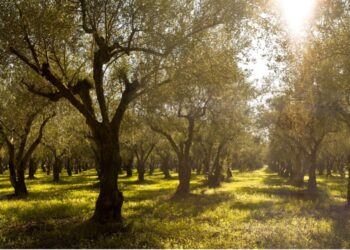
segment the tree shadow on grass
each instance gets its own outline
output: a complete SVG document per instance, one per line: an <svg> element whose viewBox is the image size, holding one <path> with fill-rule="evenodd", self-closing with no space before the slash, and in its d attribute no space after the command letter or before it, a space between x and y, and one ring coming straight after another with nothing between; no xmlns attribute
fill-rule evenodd
<svg viewBox="0 0 350 250"><path fill-rule="evenodd" d="M278 186L282 185L286 185L288 181L287 179L284 179L276 174L272 174L274 175L269 175L264 178L263 177L262 183L263 181L263 184L271 186L275 186L278 185Z"/></svg>
<svg viewBox="0 0 350 250"><path fill-rule="evenodd" d="M127 182L123 182L124 184L129 185L151 185L156 184L159 182L154 180L144 179L146 180L142 181L135 180Z"/></svg>
<svg viewBox="0 0 350 250"><path fill-rule="evenodd" d="M170 221L178 219L187 218L195 218L205 212L214 210L217 207L223 202L225 202L233 198L232 194L226 193L221 193L217 194L191 194L183 198L172 199L172 196L165 196L161 197L154 203L141 203L136 207L132 208L132 215L128 218L132 220L135 219L140 218L140 216L145 216L149 218L155 218L160 219L163 221Z"/></svg>
<svg viewBox="0 0 350 250"><path fill-rule="evenodd" d="M336 242L336 246L335 244L334 248L349 248L350 246L350 208L345 206L343 205L345 204L336 204L338 205L334 205L330 206L329 210L325 213L332 221L332 230L337 237ZM343 240L347 238L347 241Z"/></svg>
<svg viewBox="0 0 350 250"><path fill-rule="evenodd" d="M231 209L246 210L252 211L259 210L268 210L276 205L276 202L268 201L264 201L260 202L234 202L233 205L230 206Z"/></svg>
<svg viewBox="0 0 350 250"><path fill-rule="evenodd" d="M128 207L127 223L132 223L126 227L121 228L116 225L101 226L83 220L88 215L92 216L92 211L88 212L84 209L84 204L77 205L72 206L68 204L50 204L47 206L37 207L33 206L24 210L19 209L12 212L20 223L16 223L6 228L0 229L0 233L7 242L3 242L0 238L0 246L10 248L111 248L165 248L157 237L147 237L141 240L138 238L146 236L140 234L142 230L148 229L147 235L155 235L158 229L150 227L143 227L137 226L134 230L133 223L138 225L144 221L155 219L166 222L179 219L194 218L202 213L213 210L223 202L233 198L229 193L207 194L193 194L184 199L174 200L169 199L169 196L160 196L156 199L154 196L158 191L153 190L148 192L134 208ZM153 200L146 202L147 198L152 196ZM163 194L168 191L161 190ZM21 237L20 241L16 240Z"/></svg>

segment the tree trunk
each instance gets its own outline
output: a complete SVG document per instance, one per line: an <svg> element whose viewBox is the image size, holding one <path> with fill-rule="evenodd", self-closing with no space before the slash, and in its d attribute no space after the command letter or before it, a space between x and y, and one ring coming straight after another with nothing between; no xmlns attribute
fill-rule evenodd
<svg viewBox="0 0 350 250"><path fill-rule="evenodd" d="M215 173L211 173L208 178L208 184L210 188L215 188L220 186L222 177L222 164L220 164L220 156L224 143L220 143L219 147L218 147L216 155L213 166L213 172Z"/></svg>
<svg viewBox="0 0 350 250"><path fill-rule="evenodd" d="M60 160L56 159L55 159L53 167L53 181L55 182L59 182L60 178Z"/></svg>
<svg viewBox="0 0 350 250"><path fill-rule="evenodd" d="M152 161L151 160L149 167L149 175L151 175L152 176L154 172L155 168L155 163Z"/></svg>
<svg viewBox="0 0 350 250"><path fill-rule="evenodd" d="M305 165L304 159L302 154L298 154L292 161L292 172L290 178L288 182L289 184L295 186L300 187L304 185L304 175L305 177L304 168L304 163Z"/></svg>
<svg viewBox="0 0 350 250"><path fill-rule="evenodd" d="M142 162L138 162L137 165L138 178L138 182L144 182L144 178L145 170L144 164Z"/></svg>
<svg viewBox="0 0 350 250"><path fill-rule="evenodd" d="M0 156L0 174L3 174L4 173L4 169L2 159Z"/></svg>
<svg viewBox="0 0 350 250"><path fill-rule="evenodd" d="M293 172L293 174L291 176L289 181L287 182L291 185L298 187L302 187L304 184L304 175L303 173L298 171L299 172Z"/></svg>
<svg viewBox="0 0 350 250"><path fill-rule="evenodd" d="M68 160L66 164L66 169L68 176L72 176L72 166L70 160Z"/></svg>
<svg viewBox="0 0 350 250"><path fill-rule="evenodd" d="M49 175L51 174L51 171L52 163L50 162L47 163L46 174Z"/></svg>
<svg viewBox="0 0 350 250"><path fill-rule="evenodd" d="M123 168L126 172L126 177L131 177L132 175L132 165L134 160L133 157L129 157L131 158L127 158L124 162L123 160L122 166L123 164Z"/></svg>
<svg viewBox="0 0 350 250"><path fill-rule="evenodd" d="M233 178L233 173L231 169L229 168L231 167L227 167L226 175L227 179L227 180L231 180L232 176Z"/></svg>
<svg viewBox="0 0 350 250"><path fill-rule="evenodd" d="M333 161L332 160L328 160L327 162L326 169L326 175L327 179L328 177L332 177L332 176Z"/></svg>
<svg viewBox="0 0 350 250"><path fill-rule="evenodd" d="M161 165L161 169L164 175L164 178L167 179L171 179L170 171L169 170L169 159L170 158L166 157L162 160Z"/></svg>
<svg viewBox="0 0 350 250"><path fill-rule="evenodd" d="M17 172L17 180L15 186L15 194L16 196L27 195L28 193L25 182L25 167L21 164L18 169Z"/></svg>
<svg viewBox="0 0 350 250"><path fill-rule="evenodd" d="M124 163L124 168L126 172L126 176L128 177L132 177L132 171L133 159L131 158L132 159L127 160L125 164Z"/></svg>
<svg viewBox="0 0 350 250"><path fill-rule="evenodd" d="M10 180L11 184L14 189L16 189L16 185L17 181L15 165L14 161L14 157L10 156L12 155L10 154L9 160L9 164Z"/></svg>
<svg viewBox="0 0 350 250"><path fill-rule="evenodd" d="M76 161L74 169L74 174L77 174L75 175L79 174L78 164Z"/></svg>
<svg viewBox="0 0 350 250"><path fill-rule="evenodd" d="M121 212L124 199L122 192L119 191L118 186L118 172L121 167L122 163L119 147L119 143L117 135L111 136L108 134L107 136L103 137L99 140L95 140L100 153L101 158L99 163L101 171L100 188L100 192L97 200L94 214L92 219L100 223L104 224L110 222L122 222L122 216Z"/></svg>
<svg viewBox="0 0 350 250"><path fill-rule="evenodd" d="M311 156L311 164L309 170L308 191L315 191L317 189L316 176L316 169L317 165L316 160L316 153L313 153Z"/></svg>
<svg viewBox="0 0 350 250"><path fill-rule="evenodd" d="M46 163L47 162L43 161L41 163L41 168L43 173L47 172L46 171Z"/></svg>
<svg viewBox="0 0 350 250"><path fill-rule="evenodd" d="M29 162L29 172L28 179L32 180L35 179L35 176L34 176L36 172L36 166L35 161L31 158Z"/></svg>
<svg viewBox="0 0 350 250"><path fill-rule="evenodd" d="M188 195L190 192L190 185L191 173L191 169L189 165L188 166L188 161L185 159L182 160L178 162L180 162L179 169L179 184L176 191L174 196L176 197L180 197Z"/></svg>

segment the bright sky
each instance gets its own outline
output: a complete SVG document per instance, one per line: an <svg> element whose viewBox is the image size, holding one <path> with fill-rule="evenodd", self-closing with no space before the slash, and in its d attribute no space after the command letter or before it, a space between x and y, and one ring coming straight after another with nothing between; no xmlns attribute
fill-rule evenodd
<svg viewBox="0 0 350 250"><path fill-rule="evenodd" d="M258 39L253 42L253 47L249 53L252 60L241 66L251 72L249 80L259 89L264 91L259 98L251 101L250 104L254 109L262 105L266 105L266 100L272 97L275 93L269 91L265 92L264 87L268 84L269 86L273 85L273 90L278 90L281 83L279 79L269 79L269 83L265 80L270 76L270 70L268 67L269 61L268 57L263 56L268 53L267 44L263 41L259 41ZM272 0L276 2L276 6L280 12L283 20L283 26L290 35L290 39L296 40L296 42L302 42L306 29L313 15L313 11L316 4L317 0ZM258 112L257 108L254 112ZM260 44L262 46L256 46ZM266 130L265 133L269 133Z"/></svg>
<svg viewBox="0 0 350 250"><path fill-rule="evenodd" d="M303 37L303 34L305 34L306 28L312 19L317 0L274 0L278 11L280 12L284 23L283 24L285 28L291 36L291 39L295 39L297 40ZM251 75L250 80L255 82L256 85L260 87L264 85L264 78L269 75L268 63L268 59L262 56L266 52L261 48L259 49L253 49L250 53L255 60L254 62L250 62L247 66L248 69L251 70Z"/></svg>
<svg viewBox="0 0 350 250"><path fill-rule="evenodd" d="M283 18L285 22L286 28L292 36L300 36L304 32L306 27L313 15L317 0L276 0L277 5L281 12Z"/></svg>

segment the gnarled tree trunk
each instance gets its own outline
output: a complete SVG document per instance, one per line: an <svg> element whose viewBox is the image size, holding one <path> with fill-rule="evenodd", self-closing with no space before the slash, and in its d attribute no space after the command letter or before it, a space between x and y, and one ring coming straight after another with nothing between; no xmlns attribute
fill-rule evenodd
<svg viewBox="0 0 350 250"><path fill-rule="evenodd" d="M101 171L100 174L100 192L97 200L94 214L92 219L102 224L110 222L122 222L122 207L124 200L123 194L118 190L118 173L122 163L119 147L119 141L117 133L113 133L110 131L97 131L100 133L95 138L96 145L98 149L100 162L99 162Z"/></svg>
<svg viewBox="0 0 350 250"><path fill-rule="evenodd" d="M27 195L28 193L27 188L25 182L25 165L24 167L21 163L17 171L17 180L15 186L15 195L21 196L22 195Z"/></svg>
<svg viewBox="0 0 350 250"><path fill-rule="evenodd" d="M187 158L185 157L178 162L180 162L179 167L179 184L176 191L174 196L176 197L180 197L188 195L190 192L190 187L191 173L191 169L189 165L188 164L189 162Z"/></svg>

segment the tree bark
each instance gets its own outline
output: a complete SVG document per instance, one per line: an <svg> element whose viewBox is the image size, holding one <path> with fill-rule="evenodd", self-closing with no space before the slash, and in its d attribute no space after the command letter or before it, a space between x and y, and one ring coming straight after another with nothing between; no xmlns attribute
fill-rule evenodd
<svg viewBox="0 0 350 250"><path fill-rule="evenodd" d="M60 173L61 163L59 159L55 159L53 167L53 181L55 182L59 182L60 178Z"/></svg>
<svg viewBox="0 0 350 250"><path fill-rule="evenodd" d="M25 182L25 167L21 164L18 169L17 172L17 180L15 186L15 194L16 196L27 195L28 193L27 188Z"/></svg>
<svg viewBox="0 0 350 250"><path fill-rule="evenodd" d="M145 170L145 164L144 166L143 162L138 162L137 165L138 181L139 182L144 182L145 178L144 180Z"/></svg>
<svg viewBox="0 0 350 250"><path fill-rule="evenodd" d="M169 156L167 155L168 156L164 156L161 163L161 169L164 175L164 178L167 179L171 179L171 177L169 169Z"/></svg>
<svg viewBox="0 0 350 250"><path fill-rule="evenodd" d="M99 152L100 158L100 162L99 162L101 171L100 186L100 192L97 200L94 214L92 219L102 224L110 222L122 222L122 207L124 200L123 194L119 191L118 186L118 174L120 167L121 169L122 161L120 154L119 145L119 140L117 134L104 131L99 131L100 133L98 138L95 138L96 144Z"/></svg>
<svg viewBox="0 0 350 250"><path fill-rule="evenodd" d="M230 167L227 167L226 176L227 180L231 180L231 179L233 176L233 172Z"/></svg>
<svg viewBox="0 0 350 250"><path fill-rule="evenodd" d="M53 163L49 162L47 163L46 174L49 175L51 174L51 166L52 168L51 164Z"/></svg>
<svg viewBox="0 0 350 250"><path fill-rule="evenodd" d="M133 161L133 157L129 159L125 162L124 163L124 169L126 172L126 176L128 177L132 177L132 169Z"/></svg>
<svg viewBox="0 0 350 250"><path fill-rule="evenodd" d="M72 176L72 167L71 162L69 159L66 164L66 169L68 176Z"/></svg>
<svg viewBox="0 0 350 250"><path fill-rule="evenodd" d="M3 174L4 173L4 169L2 159L0 156L0 174Z"/></svg>
<svg viewBox="0 0 350 250"><path fill-rule="evenodd" d="M308 186L308 190L313 192L314 191L317 189L316 177L317 159L316 149L314 153L313 151L310 157L310 162L309 175Z"/></svg>
<svg viewBox="0 0 350 250"><path fill-rule="evenodd" d="M301 172L293 172L293 174L291 176L289 181L287 182L290 184L297 187L302 187L304 184L304 174Z"/></svg>
<svg viewBox="0 0 350 250"><path fill-rule="evenodd" d="M180 197L188 195L190 192L190 185L191 173L191 169L189 165L188 167L188 159L185 158L180 161L179 170L179 184L176 191L174 196L176 197Z"/></svg>
<svg viewBox="0 0 350 250"><path fill-rule="evenodd" d="M32 180L35 179L36 167L35 161L31 158L29 162L29 170L28 179Z"/></svg>
<svg viewBox="0 0 350 250"><path fill-rule="evenodd" d="M292 172L289 180L288 183L294 186L300 187L304 185L304 178L305 174L304 171L304 167L305 163L304 162L304 158L302 154L297 154L295 158L293 158L292 163Z"/></svg>
<svg viewBox="0 0 350 250"><path fill-rule="evenodd" d="M210 188L214 188L219 187L221 183L222 169L222 164L220 164L220 160L221 152L224 146L225 142L221 142L219 146L218 147L216 155L213 166L213 172L215 173L211 173L208 177L208 183Z"/></svg>

